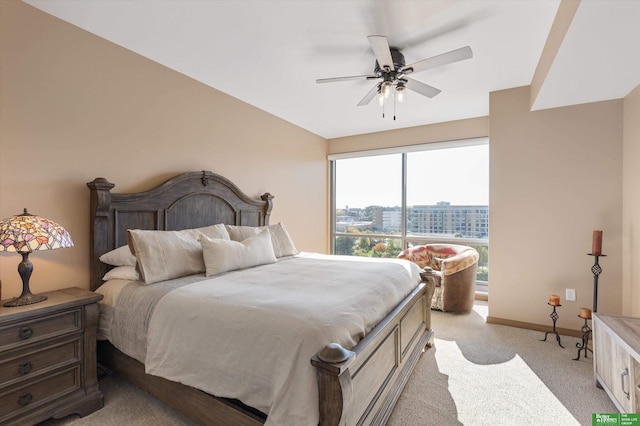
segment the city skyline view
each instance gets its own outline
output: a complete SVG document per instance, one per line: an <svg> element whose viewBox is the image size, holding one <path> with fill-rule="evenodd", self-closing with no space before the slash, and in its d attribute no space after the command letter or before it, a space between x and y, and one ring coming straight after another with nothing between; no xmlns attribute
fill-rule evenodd
<svg viewBox="0 0 640 426"><path fill-rule="evenodd" d="M468 238L488 238L489 224L489 213L488 206L473 205L465 206L454 206L442 201L435 205L423 205L406 208L406 233L413 235L432 235ZM339 233L354 233L366 231L381 234L397 235L402 229L403 211L401 207L381 207L370 206L363 208L336 209L335 231Z"/></svg>

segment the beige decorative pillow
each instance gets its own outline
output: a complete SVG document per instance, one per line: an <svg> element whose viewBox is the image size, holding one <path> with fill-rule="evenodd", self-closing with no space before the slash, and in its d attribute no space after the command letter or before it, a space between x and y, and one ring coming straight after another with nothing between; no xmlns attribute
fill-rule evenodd
<svg viewBox="0 0 640 426"><path fill-rule="evenodd" d="M134 230L128 230L128 240L131 251L136 256L138 268L143 282L148 285L157 282L205 272L205 268L202 251L202 247L198 240L200 234L213 238L229 240L229 236L224 225L219 224L202 228L174 231Z"/></svg>
<svg viewBox="0 0 640 426"><path fill-rule="evenodd" d="M118 266L110 270L103 276L102 280L105 281L116 279L130 280L135 281L139 281L139 274L134 266Z"/></svg>
<svg viewBox="0 0 640 426"><path fill-rule="evenodd" d="M211 239L204 235L200 235L200 242L202 246L204 262L206 269L206 276L213 276L224 272L277 262L273 248L271 237L268 230L264 230L259 234L248 238L241 242L221 239Z"/></svg>
<svg viewBox="0 0 640 426"><path fill-rule="evenodd" d="M268 229L271 235L273 247L276 257L277 258L296 254L299 253L285 227L282 223L279 223L274 225L258 227L240 226L226 225L227 230L232 241L242 241L252 236L256 235L265 229Z"/></svg>
<svg viewBox="0 0 640 426"><path fill-rule="evenodd" d="M129 249L128 245L125 245L108 252L99 257L100 261L106 264L114 266L136 266L136 259Z"/></svg>

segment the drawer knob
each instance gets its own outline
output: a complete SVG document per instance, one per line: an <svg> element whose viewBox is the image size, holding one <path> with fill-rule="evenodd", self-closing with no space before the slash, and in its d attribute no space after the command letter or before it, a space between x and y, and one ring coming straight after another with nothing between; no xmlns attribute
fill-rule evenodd
<svg viewBox="0 0 640 426"><path fill-rule="evenodd" d="M32 401L33 397L31 393L29 391L18 396L18 404L21 406L25 406L29 404Z"/></svg>
<svg viewBox="0 0 640 426"><path fill-rule="evenodd" d="M33 329L30 327L22 327L19 331L19 337L23 340L25 340L29 338L33 335Z"/></svg>
<svg viewBox="0 0 640 426"><path fill-rule="evenodd" d="M18 371L20 375L25 375L31 372L32 370L32 363L29 361L25 361L19 365Z"/></svg>

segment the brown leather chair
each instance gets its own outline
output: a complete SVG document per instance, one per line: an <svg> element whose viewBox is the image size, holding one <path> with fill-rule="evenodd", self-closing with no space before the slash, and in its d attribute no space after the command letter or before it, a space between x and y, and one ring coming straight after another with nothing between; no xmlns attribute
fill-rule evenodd
<svg viewBox="0 0 640 426"><path fill-rule="evenodd" d="M423 275L431 274L435 281L435 290L432 301L432 309L454 312L471 310L473 306L475 295L476 276L479 254L473 247L451 244L428 244L409 248L398 255L399 259L406 259L415 263L423 269Z"/></svg>

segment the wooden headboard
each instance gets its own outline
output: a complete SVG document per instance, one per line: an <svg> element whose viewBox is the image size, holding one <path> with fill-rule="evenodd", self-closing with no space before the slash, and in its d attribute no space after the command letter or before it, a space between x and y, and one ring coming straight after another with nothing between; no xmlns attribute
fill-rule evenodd
<svg viewBox="0 0 640 426"><path fill-rule="evenodd" d="M258 200L250 198L228 179L209 171L182 173L145 192L120 194L111 192L115 185L104 178L97 178L87 184L91 191L90 200L90 258L91 290L95 290L103 283L102 278L110 267L99 261L101 255L127 243L127 229L177 230L201 227L221 223L232 225L261 226L269 224L273 196L266 193Z"/></svg>

